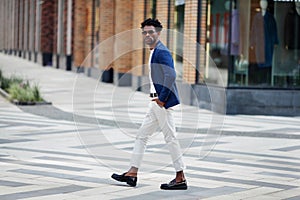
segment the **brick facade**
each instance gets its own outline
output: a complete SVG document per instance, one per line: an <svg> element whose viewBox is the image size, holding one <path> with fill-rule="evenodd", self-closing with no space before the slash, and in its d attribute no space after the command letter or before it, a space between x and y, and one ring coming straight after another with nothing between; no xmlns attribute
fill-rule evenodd
<svg viewBox="0 0 300 200"><path fill-rule="evenodd" d="M42 52L49 53L53 53L55 48L54 47L54 32L56 29L55 22L56 17L54 15L55 13L54 8L55 0L47 0L49 1L44 1L41 6L41 47L40 51Z"/></svg>
<svg viewBox="0 0 300 200"><path fill-rule="evenodd" d="M164 0L166 1L157 1L156 10L156 18L159 19L162 24L164 28L164 30L161 35L161 39L164 44L168 46L168 47L172 52L173 46L173 37L173 33L172 29L174 28L174 5L175 7L174 1L168 0Z"/></svg>
<svg viewBox="0 0 300 200"><path fill-rule="evenodd" d="M73 61L73 65L77 67L81 66L82 62L83 62L86 55L84 50L85 46L85 39L86 21L86 4L85 0L73 0L75 1L74 8L74 13L76 13L74 16L74 46L73 57L74 57Z"/></svg>
<svg viewBox="0 0 300 200"><path fill-rule="evenodd" d="M184 50L183 54L184 58L183 65L183 77L184 81L190 83L194 83L196 79L195 69L196 65L196 45L195 41L197 41L197 26L198 0L191 0L186 2L185 7L186 10L189 10L189 12L185 12L184 30L185 32L184 33L187 38L184 42Z"/></svg>
<svg viewBox="0 0 300 200"><path fill-rule="evenodd" d="M110 0L101 0L101 5L99 9L99 25L100 25L98 34L100 47L103 46L107 47L99 49L99 68L102 70L107 69L113 66L113 65L110 61L114 60L113 59L113 40L111 37L114 35L115 31L115 9L114 11L115 6L115 2Z"/></svg>
<svg viewBox="0 0 300 200"><path fill-rule="evenodd" d="M114 57L117 58L114 63L114 70L115 70L120 73L125 73L131 69L132 68L131 64L132 58L132 51L130 52L132 48L132 34L122 34L122 36L126 36L121 38L117 37L117 41L120 41L115 48L114 53L115 53ZM116 5L115 6L115 18L118 22L114 24L115 26L115 34L118 34L133 29L132 17L133 1L122 0L118 0ZM123 49L126 53L129 49L129 52L124 55L118 53L123 51Z"/></svg>
<svg viewBox="0 0 300 200"><path fill-rule="evenodd" d="M131 41L133 42L134 52L132 52L132 56L133 58L131 64L133 66L132 73L135 76L140 76L144 75L145 70L143 64L145 64L145 56L143 56L143 55L145 51L139 40L135 40ZM149 3L145 5L145 1L135 1L133 6L133 10L137 11L133 13L133 33L138 35L136 36L138 37L141 31L140 28L140 23L144 20L145 16L144 15L148 13L148 16L145 18L149 17L150 10L150 6ZM146 8L146 12L144 12L145 10ZM141 47L143 48L138 48Z"/></svg>
<svg viewBox="0 0 300 200"><path fill-rule="evenodd" d="M72 35L71 43L72 67L98 67L103 70L113 66L115 73L125 73L129 71L135 76L143 76L147 74L147 66L139 67L148 62L148 53L146 48L141 45L141 41L135 38L141 38L140 31L140 23L146 18L152 17L156 8L155 16L162 22L165 31L162 32L161 39L170 49L175 56L174 35L166 29L175 29L175 1L171 0L159 1L157 0L155 8L153 8L153 0L72 0ZM68 0L51 0L43 1L40 5L40 16L37 12L39 8L37 7L39 0L4 0L0 2L1 10L1 20L4 30L0 32L0 49L15 49L21 52L37 52L43 55L46 54L50 57L56 55L63 56L67 54L67 38ZM198 0L185 1L185 10L184 33L191 41L197 41L197 28ZM183 64L184 78L187 82L191 83L195 82L196 49L195 44L186 42L184 46L184 57ZM205 42L206 20L206 1L201 1L202 5L202 20L200 25L201 29L200 43L204 46ZM122 43L114 44L114 35L131 30L134 34L128 34L122 38L127 44L122 47ZM93 59L88 59L84 62L85 59L94 47L108 40L112 40L105 47L94 52ZM204 74L205 59L205 55L201 53L200 60L200 72ZM59 10L59 2L62 2L62 19L58 20ZM58 36L58 25L61 20L61 37ZM8 8L13 10L14 15L9 17ZM4 22L7 17L13 25L10 28L9 23ZM9 30L13 30L13 36L9 36ZM121 48L125 48L127 52L120 54L122 50ZM62 49L57 47L60 42ZM51 58L47 64L51 64ZM36 30L38 27L40 31Z"/></svg>

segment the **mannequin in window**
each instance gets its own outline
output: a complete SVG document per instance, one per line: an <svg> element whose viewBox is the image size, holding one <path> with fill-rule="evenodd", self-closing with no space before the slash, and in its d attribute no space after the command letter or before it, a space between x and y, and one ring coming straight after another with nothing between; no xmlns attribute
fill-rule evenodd
<svg viewBox="0 0 300 200"><path fill-rule="evenodd" d="M279 42L278 40L277 27L275 19L273 15L267 11L268 4L268 0L260 0L261 12L256 14L253 19L251 31L250 40L251 49L254 50L256 61L257 66L259 71L258 73L259 77L258 83L270 83L271 79L271 71L274 48Z"/></svg>

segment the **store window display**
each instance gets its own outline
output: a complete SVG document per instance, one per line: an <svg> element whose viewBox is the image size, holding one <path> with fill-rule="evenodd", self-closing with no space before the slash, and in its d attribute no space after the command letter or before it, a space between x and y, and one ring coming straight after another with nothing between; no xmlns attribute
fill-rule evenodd
<svg viewBox="0 0 300 200"><path fill-rule="evenodd" d="M252 76L252 80L254 84L263 84L267 86L271 84L272 61L273 57L274 49L279 42L277 31L277 26L276 21L273 15L267 10L268 4L268 0L260 0L260 5L261 11L255 15L253 19L251 31L250 40L251 49L254 50L255 58L255 62L253 63L255 68L255 73L253 78Z"/></svg>
<svg viewBox="0 0 300 200"><path fill-rule="evenodd" d="M209 39L210 47L209 51L212 58L220 70L228 68L228 86L238 87L281 88L300 88L300 0L224 0L222 5L219 1L211 0L210 12L211 14L209 30L210 30Z"/></svg>

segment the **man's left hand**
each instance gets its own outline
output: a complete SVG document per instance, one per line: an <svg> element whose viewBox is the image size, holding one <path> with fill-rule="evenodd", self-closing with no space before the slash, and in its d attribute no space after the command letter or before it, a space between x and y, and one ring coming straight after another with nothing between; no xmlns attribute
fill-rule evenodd
<svg viewBox="0 0 300 200"><path fill-rule="evenodd" d="M159 98L155 98L151 100L154 101L161 107L164 107L165 103L165 102L160 101Z"/></svg>

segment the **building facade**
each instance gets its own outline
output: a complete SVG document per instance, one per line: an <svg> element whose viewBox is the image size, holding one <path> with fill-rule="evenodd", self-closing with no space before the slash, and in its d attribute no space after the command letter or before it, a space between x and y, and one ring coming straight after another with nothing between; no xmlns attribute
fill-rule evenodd
<svg viewBox="0 0 300 200"><path fill-rule="evenodd" d="M0 21L2 25L0 32L0 49L2 53L10 54L39 63L43 65L76 72L81 72L85 74L119 86L126 86L131 87L135 90L147 91L148 52L141 40L140 23L148 17L160 19L164 27L161 37L162 42L168 46L174 58L180 92L183 103L197 106L218 112L232 114L258 114L295 116L300 115L300 0L0 0Z"/></svg>

